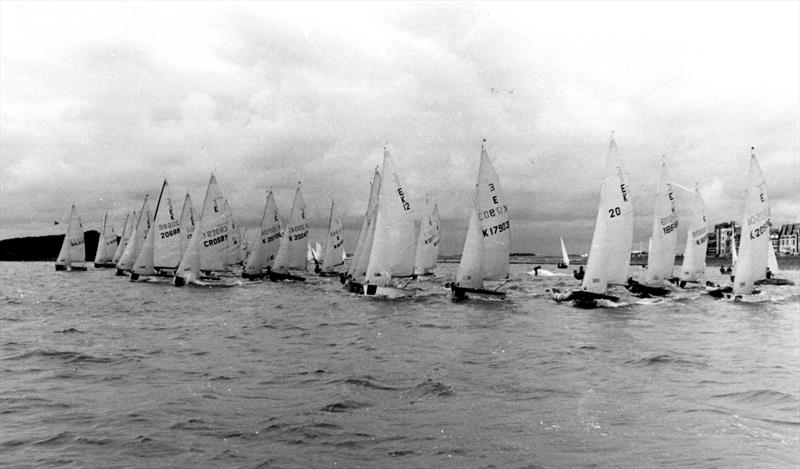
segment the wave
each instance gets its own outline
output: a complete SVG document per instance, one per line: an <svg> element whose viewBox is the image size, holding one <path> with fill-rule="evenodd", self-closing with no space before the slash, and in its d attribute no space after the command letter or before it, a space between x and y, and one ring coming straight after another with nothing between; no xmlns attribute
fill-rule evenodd
<svg viewBox="0 0 800 469"><path fill-rule="evenodd" d="M754 390L713 395L712 398L731 400L742 403L749 404L760 404L764 405L781 404L787 403L796 404L800 402L800 398L794 395L768 389L758 389Z"/></svg>
<svg viewBox="0 0 800 469"><path fill-rule="evenodd" d="M679 365L685 365L704 368L708 366L707 363L701 361L691 360L664 353L655 355L625 362L629 364L644 366L658 366L670 364Z"/></svg>
<svg viewBox="0 0 800 469"><path fill-rule="evenodd" d="M371 405L370 403L351 400L344 400L346 401L337 402L323 406L320 410L324 412L339 413L361 408L370 407Z"/></svg>
<svg viewBox="0 0 800 469"><path fill-rule="evenodd" d="M120 361L120 357L101 357L70 351L35 350L1 358L0 360L16 361L17 360L24 360L32 358L41 358L62 360L67 363L98 363L102 364Z"/></svg>

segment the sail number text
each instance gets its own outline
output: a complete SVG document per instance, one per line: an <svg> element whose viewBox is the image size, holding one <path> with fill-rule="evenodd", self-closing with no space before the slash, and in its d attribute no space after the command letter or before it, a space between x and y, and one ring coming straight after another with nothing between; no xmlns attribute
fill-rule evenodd
<svg viewBox="0 0 800 469"><path fill-rule="evenodd" d="M488 237L493 235L510 229L510 221L508 220L492 227L483 229L482 232L483 237Z"/></svg>
<svg viewBox="0 0 800 469"><path fill-rule="evenodd" d="M397 192L400 197L400 201L402 205L404 211L409 211L410 209L410 205L405 199L404 193L402 188L398 187Z"/></svg>

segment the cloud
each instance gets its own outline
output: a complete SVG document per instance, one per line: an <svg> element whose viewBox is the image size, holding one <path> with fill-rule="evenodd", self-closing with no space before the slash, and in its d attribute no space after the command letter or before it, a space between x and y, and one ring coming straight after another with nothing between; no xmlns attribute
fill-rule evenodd
<svg viewBox="0 0 800 469"><path fill-rule="evenodd" d="M201 204L209 174L214 171L242 226L254 226L260 218L266 189L273 188L282 213L286 217L297 181L301 181L315 230L325 225L331 197L337 201L351 232L360 226L373 169L381 162L383 144L388 143L412 202L420 203L427 192L438 202L445 227L444 252L459 252L475 182L482 138L503 184L514 226L514 250L557 253L560 234L578 252L588 249L609 136L613 129L629 174L637 217L635 239L646 239L659 160L665 154L674 180L688 186L699 183L712 221L739 219L741 187L751 144L755 147L768 181L775 223L797 221L799 203L798 30L795 4L699 4L690 15L679 5L441 3L385 6L316 4L312 7L247 4L166 5L3 5L1 32L0 237L44 231L75 202L89 227L98 226L106 209L118 220L148 193L154 198L163 178L168 178L175 198L188 189L196 205ZM674 34L674 21L680 21L682 34Z"/></svg>

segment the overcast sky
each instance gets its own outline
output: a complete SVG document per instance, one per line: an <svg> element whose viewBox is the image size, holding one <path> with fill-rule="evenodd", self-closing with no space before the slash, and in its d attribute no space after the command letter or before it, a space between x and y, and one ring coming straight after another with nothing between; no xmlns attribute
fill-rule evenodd
<svg viewBox="0 0 800 469"><path fill-rule="evenodd" d="M588 252L609 136L614 131L633 191L636 220L635 245L648 239L660 159L664 154L673 180L689 188L699 182L711 223L740 219L749 150L753 146L766 177L774 224L800 221L800 11L799 2L441 3L317 3L9 2L0 2L0 238L55 233L75 203L87 229L98 229L105 209L118 226L126 211L137 208L146 192L156 199L163 179L168 178L176 200L188 190L198 210L212 170L242 226L258 225L267 189L273 188L283 217L287 217L296 182L300 180L316 234L327 222L331 197L346 212L350 251L366 205L373 168L381 162L383 144L387 142L413 203L429 192L441 209L444 254L461 252L483 137L505 191L512 221L513 252L556 253L561 235L572 253Z"/></svg>

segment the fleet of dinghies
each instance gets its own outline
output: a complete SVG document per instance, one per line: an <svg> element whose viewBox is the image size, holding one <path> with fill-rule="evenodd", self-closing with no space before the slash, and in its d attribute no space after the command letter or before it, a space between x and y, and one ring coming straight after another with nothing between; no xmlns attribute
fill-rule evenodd
<svg viewBox="0 0 800 469"><path fill-rule="evenodd" d="M316 273L323 277L338 276L348 292L373 297L397 298L414 296L419 289L410 285L416 277L434 275L440 244L440 219L437 205L427 195L421 208L413 207L388 148L384 147L382 167L374 170L362 224L349 266L345 262L342 213L332 200L324 242L312 248L301 183L297 185L286 226L282 226L273 192L268 190L260 225L252 237L237 227L229 202L224 198L212 173L200 212L196 214L187 191L179 213L165 179L152 214L148 194L139 209L125 214L119 239L105 212L94 264L96 268L115 267L117 275L129 274L131 280L155 281L170 278L175 285L234 285L237 270L247 280L304 281L309 260L314 262ZM555 288L550 291L554 301L570 301L577 307L611 306L621 300L614 288L623 287L638 297L664 296L692 285L703 286L708 230L705 208L698 186L692 191L670 180L665 157L660 165L647 266L640 281L629 275L633 230L633 199L619 150L612 134L600 185L600 195L591 246L580 287L563 293ZM509 281L511 221L499 178L488 155L485 140L481 146L477 177L462 254L453 279L446 284L454 301L470 298L503 299L507 293L501 288ZM712 297L737 299L758 293L757 285L787 285L793 282L773 276L780 274L769 234L771 223L765 180L753 151L750 158L742 235L730 287L707 283L704 287ZM86 270L84 231L76 209L72 205L66 232L55 266L56 270ZM676 187L692 193L683 262L676 277L673 272L679 232L679 212L674 191ZM569 268L570 261L562 236L560 268ZM530 273L557 275L537 268Z"/></svg>

